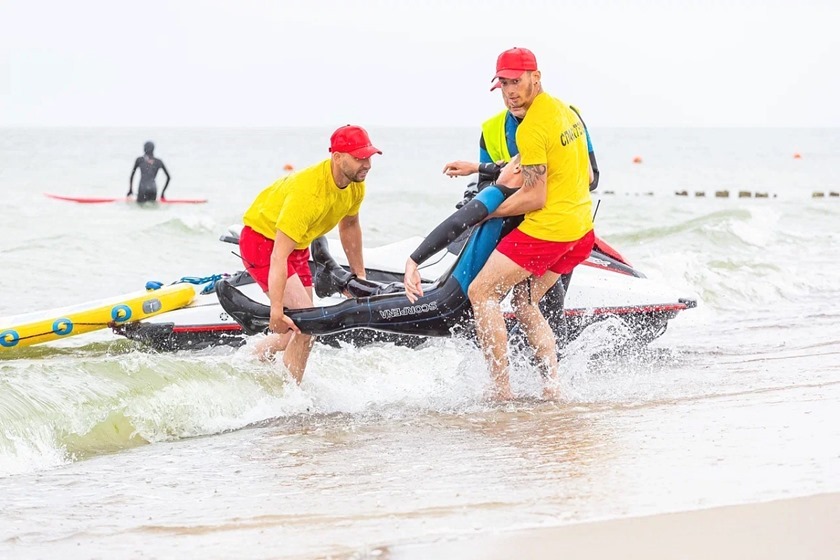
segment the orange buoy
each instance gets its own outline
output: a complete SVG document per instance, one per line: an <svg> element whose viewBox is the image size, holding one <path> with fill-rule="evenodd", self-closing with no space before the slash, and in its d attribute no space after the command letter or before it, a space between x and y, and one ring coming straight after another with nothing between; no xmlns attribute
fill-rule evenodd
<svg viewBox="0 0 840 560"><path fill-rule="evenodd" d="M283 166L283 170L287 172L290 172L294 170L293 164L287 163Z"/></svg>
<svg viewBox="0 0 840 560"><path fill-rule="evenodd" d="M635 156L632 161L634 162L632 163L639 164L643 162L641 161L643 161L641 156Z"/></svg>
<svg viewBox="0 0 840 560"><path fill-rule="evenodd" d="M802 158L801 154L797 152L798 153L794 153L793 156L794 159L800 159Z"/></svg>

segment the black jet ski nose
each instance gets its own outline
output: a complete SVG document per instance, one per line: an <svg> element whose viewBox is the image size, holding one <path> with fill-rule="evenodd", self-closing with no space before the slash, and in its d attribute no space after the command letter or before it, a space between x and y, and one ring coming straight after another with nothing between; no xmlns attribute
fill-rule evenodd
<svg viewBox="0 0 840 560"><path fill-rule="evenodd" d="M229 283L225 278L216 283L215 289L220 305L242 328L246 334L253 335L266 332L270 321L270 307L250 299Z"/></svg>

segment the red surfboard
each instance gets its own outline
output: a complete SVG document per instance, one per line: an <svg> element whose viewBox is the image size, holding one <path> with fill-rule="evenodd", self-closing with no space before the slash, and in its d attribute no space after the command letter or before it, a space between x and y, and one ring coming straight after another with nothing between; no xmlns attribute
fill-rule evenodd
<svg viewBox="0 0 840 560"><path fill-rule="evenodd" d="M110 203L117 202L134 202L134 198L128 197L117 198L115 197L99 197L77 196L67 196L48 193L43 193L47 197L53 199L73 202L85 204ZM158 198L156 202L166 204L199 204L208 202L208 200L203 198L170 198L162 199Z"/></svg>

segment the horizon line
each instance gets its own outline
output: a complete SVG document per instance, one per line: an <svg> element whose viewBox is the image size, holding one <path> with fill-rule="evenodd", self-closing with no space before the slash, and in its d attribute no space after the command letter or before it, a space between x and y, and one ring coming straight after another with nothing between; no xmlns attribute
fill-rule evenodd
<svg viewBox="0 0 840 560"><path fill-rule="evenodd" d="M149 128L172 129L316 129L332 129L334 125L319 124L307 125L237 125L153 124L118 124L114 125L94 124L0 124L0 129L61 129L78 128L105 129L130 129ZM840 124L836 125L750 125L746 124L728 125L663 125L652 124L648 125L598 125L594 128L609 128L620 129L629 128L684 129L688 128L707 129L738 129L742 128L757 129L835 129L840 128ZM443 129L474 128L478 125L465 124L461 125L428 125L406 124L402 125L388 124L380 125L367 123L366 127L397 129L403 128L422 129Z"/></svg>

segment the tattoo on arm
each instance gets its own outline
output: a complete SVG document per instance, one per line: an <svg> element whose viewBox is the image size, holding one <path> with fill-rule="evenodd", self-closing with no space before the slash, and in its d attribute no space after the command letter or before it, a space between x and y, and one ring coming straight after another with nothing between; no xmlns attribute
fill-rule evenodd
<svg viewBox="0 0 840 560"><path fill-rule="evenodd" d="M529 187L535 185L541 177L546 174L546 164L538 164L536 165L526 165L522 166L521 171L523 175L523 187Z"/></svg>

